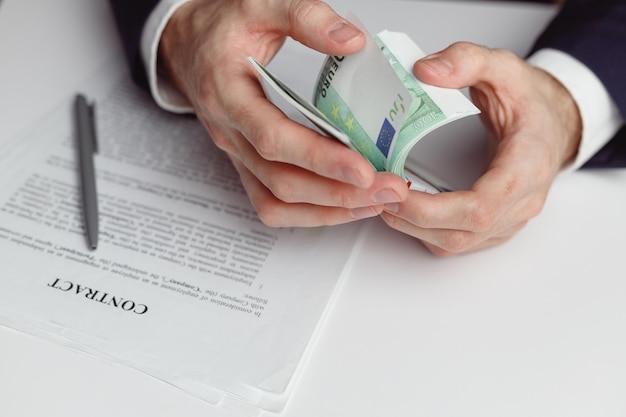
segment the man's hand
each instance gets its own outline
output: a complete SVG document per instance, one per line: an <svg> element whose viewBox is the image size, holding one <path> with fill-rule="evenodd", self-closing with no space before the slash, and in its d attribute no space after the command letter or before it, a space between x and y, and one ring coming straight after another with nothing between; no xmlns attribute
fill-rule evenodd
<svg viewBox="0 0 626 417"><path fill-rule="evenodd" d="M203 123L217 146L227 152L239 173L245 188L262 221L269 226L311 226L337 224L380 214L385 203L401 202L409 192L401 177L388 173L375 173L367 160L352 150L289 119L266 98L254 71L246 59L250 55L264 65L270 61L288 36L323 53L337 55L349 55L364 47L365 37L359 30L339 16L324 2L312 0L196 0L185 4L177 10L164 31L159 50L160 62L173 82L192 104L199 119Z"/></svg>
<svg viewBox="0 0 626 417"><path fill-rule="evenodd" d="M426 57L415 64L414 71L418 78L433 85L454 88L470 87L471 96L482 112L481 116L483 123L495 141L495 155L484 175L469 190L429 195L412 191L404 203L387 205L382 217L389 226L419 239L435 254L443 256L472 251L496 245L506 241L541 211L553 180L561 168L576 156L582 129L579 111L569 92L552 76L520 59L508 51L490 49L467 43L457 43L439 53Z"/></svg>

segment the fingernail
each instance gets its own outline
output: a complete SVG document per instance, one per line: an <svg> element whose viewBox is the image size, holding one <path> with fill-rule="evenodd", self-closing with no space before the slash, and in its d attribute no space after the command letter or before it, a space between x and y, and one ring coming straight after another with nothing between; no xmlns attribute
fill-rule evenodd
<svg viewBox="0 0 626 417"><path fill-rule="evenodd" d="M398 202L401 200L399 195L391 189L385 188L376 192L372 197L372 201L377 204L394 203Z"/></svg>
<svg viewBox="0 0 626 417"><path fill-rule="evenodd" d="M359 187L364 187L365 185L363 182L362 178L353 167L345 167L340 169L340 177L342 181Z"/></svg>
<svg viewBox="0 0 626 417"><path fill-rule="evenodd" d="M451 62L449 60L442 58L437 54L434 54L427 56L418 61L420 64L429 68L436 73L441 76L445 76L451 73L453 69Z"/></svg>
<svg viewBox="0 0 626 417"><path fill-rule="evenodd" d="M394 214L399 212L399 204L397 203L389 203L384 205L384 210L388 212L394 213Z"/></svg>
<svg viewBox="0 0 626 417"><path fill-rule="evenodd" d="M350 215L351 213L352 218L356 220L361 219L369 218L378 215L378 212L372 207L363 207L359 208L355 208L350 210Z"/></svg>
<svg viewBox="0 0 626 417"><path fill-rule="evenodd" d="M334 24L329 30L328 35L331 40L335 42L340 44L347 43L354 39L362 35L361 31L356 28L350 24L344 21L341 21Z"/></svg>

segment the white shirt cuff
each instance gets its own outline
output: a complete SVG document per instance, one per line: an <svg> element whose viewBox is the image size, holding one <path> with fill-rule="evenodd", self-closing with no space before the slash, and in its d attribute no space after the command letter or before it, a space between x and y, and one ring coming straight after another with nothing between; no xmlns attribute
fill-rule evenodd
<svg viewBox="0 0 626 417"><path fill-rule="evenodd" d="M158 68L158 48L162 33L165 28L167 23L173 14L178 8L189 0L161 0L149 16L143 28L140 47L141 49L141 55L146 69L150 91L155 102L162 108L169 111L177 113L192 113L193 109L188 100L182 95L168 78L159 73Z"/></svg>
<svg viewBox="0 0 626 417"><path fill-rule="evenodd" d="M531 64L548 72L563 84L569 91L573 97L580 111L582 122L582 136L577 155L574 161L563 170L571 171L580 167L610 140L622 125L623 121L618 109L603 84L591 70L575 58L561 51L553 49L542 49L533 54L527 61Z"/></svg>

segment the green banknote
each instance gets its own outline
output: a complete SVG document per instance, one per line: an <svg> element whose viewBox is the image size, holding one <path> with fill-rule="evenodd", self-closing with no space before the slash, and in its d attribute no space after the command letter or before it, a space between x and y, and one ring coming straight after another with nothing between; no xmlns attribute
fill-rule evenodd
<svg viewBox="0 0 626 417"><path fill-rule="evenodd" d="M393 172L411 182L405 166L407 156L418 141L434 129L459 118L478 113L478 109L458 90L435 87L421 82L412 75L412 65L425 55L405 33L383 31L375 37L368 36L365 48L359 53L349 56L328 56L321 69L311 103L295 92L253 59L249 58L254 67L269 84L324 132L356 150L366 157L376 170ZM425 186L414 188L424 191L436 192L444 190L418 174Z"/></svg>
<svg viewBox="0 0 626 417"><path fill-rule="evenodd" d="M406 158L415 144L429 132L449 122L465 116L478 113L478 110L460 91L433 87L420 82L412 73L412 67L415 61L425 55L405 34L385 31L374 37L378 55L383 56L393 75L377 73L362 77L358 76L359 72L368 72L367 65L362 62L356 62L357 56L341 57L328 56L318 79L313 103L335 126L349 136L354 146L380 171L389 171L404 176ZM399 95L395 102L376 110L373 101L380 102L380 98L369 94L370 86L384 84L383 75L400 81L409 97ZM405 111L406 116L399 128L392 128L390 121L397 116L399 110ZM379 128L367 132L359 121L367 119L374 120ZM355 106L372 107L369 112L361 112L360 117L355 114Z"/></svg>

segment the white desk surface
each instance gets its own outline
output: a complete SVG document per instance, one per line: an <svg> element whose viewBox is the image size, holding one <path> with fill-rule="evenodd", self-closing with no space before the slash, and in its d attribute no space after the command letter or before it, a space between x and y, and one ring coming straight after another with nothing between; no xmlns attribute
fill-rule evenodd
<svg viewBox="0 0 626 417"><path fill-rule="evenodd" d="M557 179L543 212L508 244L488 251L450 259L435 259L417 242L385 228L381 222L373 221L367 243L344 287L284 415L301 417L340 416L501 417L526 416L625 416L626 407L626 273L622 272L626 205L626 170L579 172ZM4 0L0 5L0 142L9 139L73 92L75 87L120 48L106 0ZM230 415L138 372L81 354L0 326L0 416L226 416ZM407 32L429 53L457 40L469 40L492 46L509 47L523 56L533 38L554 12L549 7L467 2L380 2L352 7L373 32L386 28Z"/></svg>

